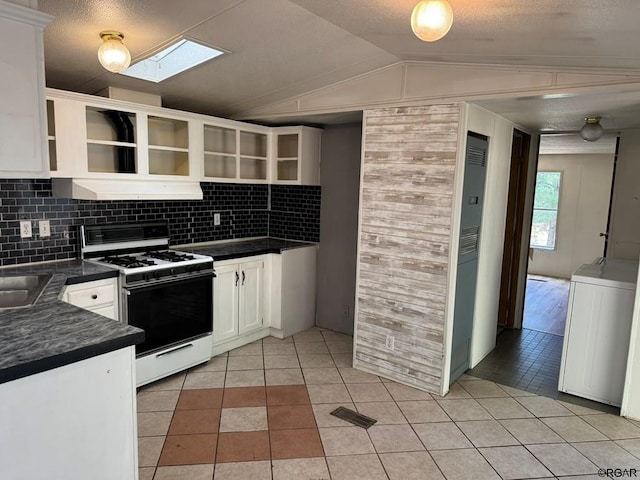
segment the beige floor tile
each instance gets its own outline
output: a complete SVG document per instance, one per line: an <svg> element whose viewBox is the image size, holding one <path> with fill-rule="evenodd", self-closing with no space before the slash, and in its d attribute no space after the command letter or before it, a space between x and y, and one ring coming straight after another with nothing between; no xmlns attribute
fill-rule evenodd
<svg viewBox="0 0 640 480"><path fill-rule="evenodd" d="M155 467L141 467L137 470L139 475L138 480L153 480L154 475L156 470Z"/></svg>
<svg viewBox="0 0 640 480"><path fill-rule="evenodd" d="M268 430L267 415L267 411L266 407L241 407L239 408L223 408L221 412L220 425L219 432L225 432L256 431Z"/></svg>
<svg viewBox="0 0 640 480"><path fill-rule="evenodd" d="M482 420L488 420L492 418L490 414L474 399L461 399L449 400L445 399L436 401L449 416L452 420L457 421Z"/></svg>
<svg viewBox="0 0 640 480"><path fill-rule="evenodd" d="M375 425L366 430L378 454L379 453L403 452L416 451L421 451L425 448L413 430L409 425Z"/></svg>
<svg viewBox="0 0 640 480"><path fill-rule="evenodd" d="M620 440L616 441L616 443L636 457L640 459L640 439L626 439L624 440Z"/></svg>
<svg viewBox="0 0 640 480"><path fill-rule="evenodd" d="M327 461L332 480L387 480L388 478L380 461L377 455L351 455L349 456L333 457L327 458Z"/></svg>
<svg viewBox="0 0 640 480"><path fill-rule="evenodd" d="M596 474L599 468L578 451L570 445L566 443L560 444L528 445L527 449L556 476L583 475Z"/></svg>
<svg viewBox="0 0 640 480"><path fill-rule="evenodd" d="M356 404L357 411L362 414L377 420L376 425L389 425L406 424L407 421L395 402L362 402Z"/></svg>
<svg viewBox="0 0 640 480"><path fill-rule="evenodd" d="M460 380L457 382L474 398L505 397L509 395L495 383L487 380L476 380L472 381Z"/></svg>
<svg viewBox="0 0 640 480"><path fill-rule="evenodd" d="M445 450L465 448L474 448L471 443L454 422L438 422L434 423L413 424L412 427L428 451L429 450Z"/></svg>
<svg viewBox="0 0 640 480"><path fill-rule="evenodd" d="M459 382L461 380L466 381L478 381L482 380L481 378L466 374L462 374L458 379Z"/></svg>
<svg viewBox="0 0 640 480"><path fill-rule="evenodd" d="M263 346L263 352L264 356L277 355L296 355L297 353L295 346L293 342L289 343L265 343Z"/></svg>
<svg viewBox="0 0 640 480"><path fill-rule="evenodd" d="M270 355L264 357L264 369L279 369L284 368L288 369L293 368L300 368L300 366L297 355Z"/></svg>
<svg viewBox="0 0 640 480"><path fill-rule="evenodd" d="M181 390L183 386L184 380L186 376L186 372L182 372L159 380L146 385L142 387L140 391L149 392L153 391L176 390Z"/></svg>
<svg viewBox="0 0 640 480"><path fill-rule="evenodd" d="M478 403L490 413L494 418L499 419L530 418L534 415L526 409L519 403L512 398L508 397L503 398L481 398L477 399Z"/></svg>
<svg viewBox="0 0 640 480"><path fill-rule="evenodd" d="M484 447L503 446L518 445L519 443L500 423L494 420L482 420L480 421L470 421L456 422L459 428L476 447Z"/></svg>
<svg viewBox="0 0 640 480"><path fill-rule="evenodd" d="M225 383L225 387L238 387L261 386L265 386L264 374L264 370L245 370L241 371L233 371L227 372Z"/></svg>
<svg viewBox="0 0 640 480"><path fill-rule="evenodd" d="M343 367L338 369L343 379L345 384L354 383L381 383L380 377L349 367Z"/></svg>
<svg viewBox="0 0 640 480"><path fill-rule="evenodd" d="M351 424L329 413L340 407L344 407L356 411L355 406L349 402L345 402L343 403L325 403L312 405L313 410L317 426L320 427L338 427L351 426Z"/></svg>
<svg viewBox="0 0 640 480"><path fill-rule="evenodd" d="M218 463L215 468L214 480L238 480L242 479L253 480L272 480L271 469L271 462L267 460L268 461L259 461L228 463Z"/></svg>
<svg viewBox="0 0 640 480"><path fill-rule="evenodd" d="M296 344L300 343L309 342L325 342L323 335L321 331L308 330L308 331L301 332L293 336L294 341Z"/></svg>
<svg viewBox="0 0 640 480"><path fill-rule="evenodd" d="M262 347L262 343L251 343L234 349L229 352L229 357L236 356L254 356L263 354Z"/></svg>
<svg viewBox="0 0 640 480"><path fill-rule="evenodd" d="M449 417L436 401L432 400L421 400L417 401L409 401L397 402L398 406L405 416L407 420L411 423L447 422L451 420Z"/></svg>
<svg viewBox="0 0 640 480"><path fill-rule="evenodd" d="M395 401L404 401L427 400L432 400L432 396L428 393L418 389L398 383L393 382L391 383L385 383L385 386Z"/></svg>
<svg viewBox="0 0 640 480"><path fill-rule="evenodd" d="M376 453L366 430L355 426L349 427L338 427L318 428L326 457L327 456L364 454L371 453Z"/></svg>
<svg viewBox="0 0 640 480"><path fill-rule="evenodd" d="M351 403L352 400L346 387L344 384L328 384L326 385L307 385L307 389L309 394L310 400L312 404L323 403L342 403L344 402Z"/></svg>
<svg viewBox="0 0 640 480"><path fill-rule="evenodd" d="M273 369L265 370L265 380L267 386L276 385L293 385L304 384L304 380L302 372L298 367L293 369Z"/></svg>
<svg viewBox="0 0 640 480"><path fill-rule="evenodd" d="M574 416L572 417L553 417L543 418L540 420L544 423L559 435L566 441L571 443L576 442L608 440L605 436L579 417Z"/></svg>
<svg viewBox="0 0 640 480"><path fill-rule="evenodd" d="M486 460L474 449L461 449L457 450L445 450L430 452L436 463L447 479L454 480L501 480Z"/></svg>
<svg viewBox="0 0 640 480"><path fill-rule="evenodd" d="M138 463L139 467L155 467L157 464L164 444L165 438L163 435L158 437L142 437L138 438Z"/></svg>
<svg viewBox="0 0 640 480"><path fill-rule="evenodd" d="M353 363L353 355L350 353L338 353L336 354L332 354L333 359L336 367L352 367Z"/></svg>
<svg viewBox="0 0 640 480"><path fill-rule="evenodd" d="M353 340L350 341L343 341L327 342L327 346L329 351L333 354L337 354L344 353L353 354Z"/></svg>
<svg viewBox="0 0 640 480"><path fill-rule="evenodd" d="M138 412L137 416L138 424L138 436L163 436L167 434L171 420L173 415L173 411L165 411L161 412Z"/></svg>
<svg viewBox="0 0 640 480"><path fill-rule="evenodd" d="M556 416L570 416L574 414L557 401L550 398L538 396L531 396L529 397L519 397L515 399L520 403L538 418Z"/></svg>
<svg viewBox="0 0 640 480"><path fill-rule="evenodd" d="M338 342L353 342L353 336L345 333L328 330L323 330L322 334L324 338L327 343Z"/></svg>
<svg viewBox="0 0 640 480"><path fill-rule="evenodd" d="M300 459L272 460L273 469L272 467L273 480L329 480L329 473L325 458L304 458Z"/></svg>
<svg viewBox="0 0 640 480"><path fill-rule="evenodd" d="M573 443L572 446L599 467L606 469L614 469L618 468L623 469L635 469L640 472L640 460L612 441L601 441L597 442Z"/></svg>
<svg viewBox="0 0 640 480"><path fill-rule="evenodd" d="M224 386L225 378L225 372L191 372L187 374L183 389L221 388Z"/></svg>
<svg viewBox="0 0 640 480"><path fill-rule="evenodd" d="M293 343L293 338L292 336L286 337L282 339L277 338L277 337L270 336L262 339L263 346L269 344L280 344Z"/></svg>
<svg viewBox="0 0 640 480"><path fill-rule="evenodd" d="M342 384L344 382L337 368L333 367L328 368L307 368L303 369L305 383L309 385L320 384Z"/></svg>
<svg viewBox="0 0 640 480"><path fill-rule="evenodd" d="M525 448L521 446L511 446L507 447L501 447L481 448L479 451L504 480L521 479L527 479L553 477L550 471L545 467Z"/></svg>
<svg viewBox="0 0 640 480"><path fill-rule="evenodd" d="M517 440L526 445L531 444L558 443L563 441L561 437L554 432L541 421L538 419L510 419L499 421Z"/></svg>
<svg viewBox="0 0 640 480"><path fill-rule="evenodd" d="M404 452L402 453L385 453L379 455L388 476L390 480L445 480L435 463L427 452Z"/></svg>
<svg viewBox="0 0 640 480"><path fill-rule="evenodd" d="M227 367L227 371L238 370L255 370L264 368L263 357L261 356L247 356L233 356L229 357Z"/></svg>
<svg viewBox="0 0 640 480"><path fill-rule="evenodd" d="M143 412L172 411L175 409L180 392L181 391L142 391L137 394L137 412Z"/></svg>
<svg viewBox="0 0 640 480"><path fill-rule="evenodd" d="M640 428L624 418L608 414L601 414L599 415L588 415L581 417L587 422L611 439L614 440L634 438L640 438Z"/></svg>
<svg viewBox="0 0 640 480"><path fill-rule="evenodd" d="M298 357L300 364L301 368L327 368L335 366L332 356L328 354L313 354L307 355L299 354Z"/></svg>
<svg viewBox="0 0 640 480"><path fill-rule="evenodd" d="M299 342L295 344L295 347L297 354L301 355L326 354L330 353L326 343L322 342Z"/></svg>
<svg viewBox="0 0 640 480"><path fill-rule="evenodd" d="M226 371L228 355L224 354L222 355L218 355L210 360L206 363L197 366L190 369L191 372L196 372L215 371L222 372Z"/></svg>
<svg viewBox="0 0 640 480"><path fill-rule="evenodd" d="M458 382L454 382L450 387L449 392L443 397L434 394L432 398L452 400L453 399L458 399L471 398L471 396Z"/></svg>
<svg viewBox="0 0 640 480"><path fill-rule="evenodd" d="M158 467L154 480L211 480L214 472L214 465L210 464L201 464L199 465L192 465L170 466Z"/></svg>
<svg viewBox="0 0 640 480"><path fill-rule="evenodd" d="M354 402L364 402L387 401L394 401L387 390L381 382L377 383L347 384L346 386Z"/></svg>
<svg viewBox="0 0 640 480"><path fill-rule="evenodd" d="M573 413L577 415L595 415L602 414L602 411L596 410L579 405L574 404L572 403L559 400L559 403L568 409Z"/></svg>
<svg viewBox="0 0 640 480"><path fill-rule="evenodd" d="M500 384L498 384L500 388L509 394L510 396L515 397L532 396L536 396L536 394L512 387Z"/></svg>

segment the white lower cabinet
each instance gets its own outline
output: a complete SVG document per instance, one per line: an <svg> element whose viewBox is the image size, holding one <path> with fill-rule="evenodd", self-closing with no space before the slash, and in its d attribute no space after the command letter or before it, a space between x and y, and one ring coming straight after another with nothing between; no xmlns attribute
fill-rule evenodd
<svg viewBox="0 0 640 480"><path fill-rule="evenodd" d="M0 477L4 479L37 480L41 479L92 480L138 479L137 458L136 406L134 372L134 347L132 346L5 383L0 385L0 421L4 434L0 456Z"/></svg>
<svg viewBox="0 0 640 480"><path fill-rule="evenodd" d="M264 256L215 262L216 277L214 285L213 355L224 352L268 335L269 329L264 324L263 305L264 285Z"/></svg>
<svg viewBox="0 0 640 480"><path fill-rule="evenodd" d="M118 289L117 278L107 279L87 282L65 286L61 294L61 299L66 302L104 316L115 320L119 320L118 309L118 297L117 293Z"/></svg>

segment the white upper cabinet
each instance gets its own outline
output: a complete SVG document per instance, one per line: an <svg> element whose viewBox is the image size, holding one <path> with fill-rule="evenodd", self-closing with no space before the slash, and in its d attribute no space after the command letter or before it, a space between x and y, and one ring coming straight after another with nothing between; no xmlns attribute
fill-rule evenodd
<svg viewBox="0 0 640 480"><path fill-rule="evenodd" d="M308 127L281 127L273 129L273 144L274 158L272 164L272 173L273 183L305 185L320 185L320 158L321 136L322 130Z"/></svg>
<svg viewBox="0 0 640 480"><path fill-rule="evenodd" d="M199 182L274 183L319 185L321 130L307 127L286 127L274 128L100 97L47 89L46 114L50 122L44 142L49 144L49 165L54 196L94 200L137 199L202 199Z"/></svg>
<svg viewBox="0 0 640 480"><path fill-rule="evenodd" d="M0 49L0 131L0 178L36 178L49 176L48 160L47 122L45 98L44 61L42 33L44 28L53 18L40 12L4 1L0 1Z"/></svg>

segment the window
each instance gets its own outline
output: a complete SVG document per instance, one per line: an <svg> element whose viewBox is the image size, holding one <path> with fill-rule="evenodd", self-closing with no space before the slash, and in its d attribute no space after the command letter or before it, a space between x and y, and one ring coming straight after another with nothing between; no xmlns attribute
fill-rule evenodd
<svg viewBox="0 0 640 480"><path fill-rule="evenodd" d="M530 246L534 248L547 249L551 250L555 249L557 226L558 209L560 192L561 178L561 172L538 172L536 182L532 225L530 241Z"/></svg>

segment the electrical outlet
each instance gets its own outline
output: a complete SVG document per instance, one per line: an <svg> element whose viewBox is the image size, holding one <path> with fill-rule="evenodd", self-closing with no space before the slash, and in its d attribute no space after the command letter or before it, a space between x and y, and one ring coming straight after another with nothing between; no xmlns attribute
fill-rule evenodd
<svg viewBox="0 0 640 480"><path fill-rule="evenodd" d="M350 317L349 316L350 310L348 305L344 305L342 309L342 316L346 318Z"/></svg>
<svg viewBox="0 0 640 480"><path fill-rule="evenodd" d="M32 237L32 229L31 222L28 220L22 220L24 221L20 221L20 234L21 238L28 238Z"/></svg>
<svg viewBox="0 0 640 480"><path fill-rule="evenodd" d="M50 228L50 224L49 220L40 220L39 223L39 233L40 237L44 238L46 237L50 237L51 233Z"/></svg>
<svg viewBox="0 0 640 480"><path fill-rule="evenodd" d="M394 350L395 348L395 339L393 336L387 335L386 334L385 344L385 348L389 350Z"/></svg>
<svg viewBox="0 0 640 480"><path fill-rule="evenodd" d="M214 213L214 226L219 226L221 223L221 217L220 213Z"/></svg>

